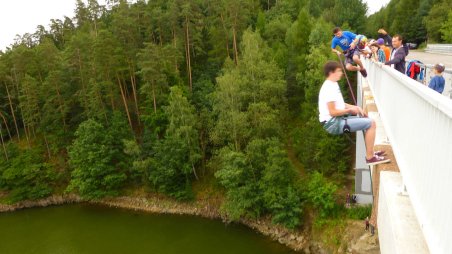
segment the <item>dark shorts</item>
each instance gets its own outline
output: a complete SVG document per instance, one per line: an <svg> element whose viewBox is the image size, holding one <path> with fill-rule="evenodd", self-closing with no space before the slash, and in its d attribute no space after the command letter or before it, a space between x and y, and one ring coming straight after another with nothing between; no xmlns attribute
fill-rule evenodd
<svg viewBox="0 0 452 254"><path fill-rule="evenodd" d="M356 55L359 57L360 56L360 52L356 47L353 49L351 49L344 51L345 60L345 64L354 64L353 56Z"/></svg>

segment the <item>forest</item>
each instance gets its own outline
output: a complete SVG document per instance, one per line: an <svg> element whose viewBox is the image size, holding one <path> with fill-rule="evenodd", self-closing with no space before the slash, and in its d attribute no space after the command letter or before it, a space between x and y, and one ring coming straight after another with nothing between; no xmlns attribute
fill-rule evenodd
<svg viewBox="0 0 452 254"><path fill-rule="evenodd" d="M328 135L318 122L317 101L318 92L323 81L322 67L327 60L338 60L329 50L334 26L376 38L378 28L385 28L390 34L399 33L412 42L452 42L452 2L448 0L394 0L375 14L367 16L367 5L361 0L169 0L139 1L113 0L105 6L94 0L77 0L73 17L50 20L50 24L39 25L35 32L18 36L10 47L0 53L0 131L2 155L0 159L0 202L14 203L21 200L38 199L57 193L75 193L88 200L129 194L136 190L165 196L184 202L192 202L209 189L222 199L221 210L232 220L270 216L273 222L292 229L300 226L307 211L313 211L320 218L338 216L344 199L340 191L347 182L346 174L353 170L353 146L345 137Z"/></svg>

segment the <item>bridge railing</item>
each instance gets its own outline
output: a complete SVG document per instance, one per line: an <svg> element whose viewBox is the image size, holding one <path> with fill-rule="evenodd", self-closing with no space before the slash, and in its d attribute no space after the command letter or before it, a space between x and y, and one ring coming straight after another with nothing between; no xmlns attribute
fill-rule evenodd
<svg viewBox="0 0 452 254"><path fill-rule="evenodd" d="M452 55L452 44L427 44L427 46L426 51L429 52L436 53L434 52L443 53L451 53Z"/></svg>
<svg viewBox="0 0 452 254"><path fill-rule="evenodd" d="M364 63L367 68L369 85L371 89L387 134L392 147L408 193L431 253L450 253L452 246L451 238L452 234L452 100L435 92L427 87L387 66L383 66L365 59Z"/></svg>

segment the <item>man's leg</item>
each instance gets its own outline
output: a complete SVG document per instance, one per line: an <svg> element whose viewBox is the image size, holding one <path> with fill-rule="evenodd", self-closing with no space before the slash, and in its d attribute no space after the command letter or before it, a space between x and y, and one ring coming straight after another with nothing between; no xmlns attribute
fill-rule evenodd
<svg viewBox="0 0 452 254"><path fill-rule="evenodd" d="M376 124L374 120L372 118L371 120L371 124L370 128L365 131L365 136L366 154L366 159L371 159L374 155L374 147L376 132Z"/></svg>
<svg viewBox="0 0 452 254"><path fill-rule="evenodd" d="M353 55L353 62L357 64L361 69L365 69L363 66L362 61L360 59L359 55Z"/></svg>
<svg viewBox="0 0 452 254"><path fill-rule="evenodd" d="M366 148L366 161L367 165L374 165L382 163L390 162L391 161L380 154L382 153L376 155L374 151L375 138L376 134L376 125L375 121L369 118L360 117L354 116L345 117L352 133L360 130L366 131L364 135ZM344 127L345 123L345 119L344 121L342 127Z"/></svg>
<svg viewBox="0 0 452 254"><path fill-rule="evenodd" d="M359 71L360 69L360 67L352 65L353 64L347 63L346 65L346 69L349 71Z"/></svg>
<svg viewBox="0 0 452 254"><path fill-rule="evenodd" d="M345 54L345 58L346 68L348 71L359 71L360 69L360 67L358 66L354 66L353 63L354 62L353 57L354 52L349 52Z"/></svg>
<svg viewBox="0 0 452 254"><path fill-rule="evenodd" d="M367 72L362 63L360 59L360 54L358 50L355 50L353 56L353 62L357 64L360 68L359 70L363 76L363 77L367 77Z"/></svg>
<svg viewBox="0 0 452 254"><path fill-rule="evenodd" d="M347 118L347 122L350 128L351 133L352 132L356 132L361 130L365 131L365 135L366 155L366 159L371 159L374 155L374 148L373 150L375 140L376 132L376 124L374 120L369 118L362 118L355 116L350 116L348 117Z"/></svg>

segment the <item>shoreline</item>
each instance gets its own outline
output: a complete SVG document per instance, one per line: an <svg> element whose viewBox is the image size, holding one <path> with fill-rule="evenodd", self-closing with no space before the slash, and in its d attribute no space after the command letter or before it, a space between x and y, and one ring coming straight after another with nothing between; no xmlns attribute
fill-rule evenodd
<svg viewBox="0 0 452 254"><path fill-rule="evenodd" d="M197 201L192 203L183 203L165 198L149 197L133 197L125 196L113 198L106 198L94 201L84 201L79 196L72 194L67 195L55 195L47 198L34 201L22 201L12 205L0 204L0 213L7 212L12 212L29 208L44 207L85 202L91 204L96 204L111 207L120 208L158 214L186 215L197 216L208 219L222 220L223 223L228 223L227 217L223 216L217 207L213 207L207 203L201 201ZM286 246L295 251L302 251L309 253L313 243L304 235L302 231L292 231L277 225L272 224L269 218L263 218L259 219L242 219L236 222L244 225L265 236ZM316 247L319 248L318 244Z"/></svg>

